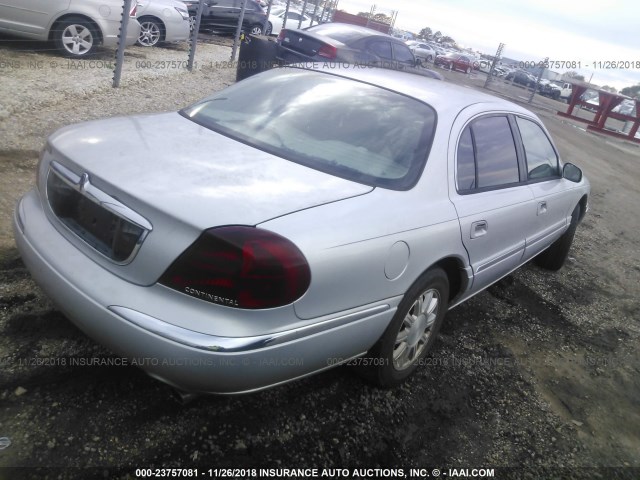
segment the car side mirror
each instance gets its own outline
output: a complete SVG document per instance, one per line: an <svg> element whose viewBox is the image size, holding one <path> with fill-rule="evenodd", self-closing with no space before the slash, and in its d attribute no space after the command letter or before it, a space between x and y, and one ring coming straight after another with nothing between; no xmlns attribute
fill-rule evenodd
<svg viewBox="0 0 640 480"><path fill-rule="evenodd" d="M566 179L573 182L578 183L582 180L582 170L578 167L570 163L566 163L563 168L563 172L562 176Z"/></svg>

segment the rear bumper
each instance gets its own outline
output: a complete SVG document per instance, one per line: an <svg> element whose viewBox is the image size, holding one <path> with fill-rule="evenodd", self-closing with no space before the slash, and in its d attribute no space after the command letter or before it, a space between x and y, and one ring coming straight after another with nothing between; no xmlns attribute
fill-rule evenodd
<svg viewBox="0 0 640 480"><path fill-rule="evenodd" d="M152 376L182 390L206 393L239 393L263 389L323 370L366 352L380 337L395 313L397 302L382 303L347 314L330 321L270 334L240 337L222 337L199 332L168 323L140 310L140 297L151 303L160 301L158 286L144 287L131 284L107 271L80 252L57 231L45 215L37 191L31 191L20 200L14 215L14 232L17 245L25 263L36 281L71 321L92 338L130 360L130 364L139 366ZM185 308L179 313L188 317L192 312Z"/></svg>

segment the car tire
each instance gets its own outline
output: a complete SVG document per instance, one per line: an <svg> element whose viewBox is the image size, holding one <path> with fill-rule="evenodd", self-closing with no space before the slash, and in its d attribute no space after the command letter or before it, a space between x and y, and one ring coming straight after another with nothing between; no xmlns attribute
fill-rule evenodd
<svg viewBox="0 0 640 480"><path fill-rule="evenodd" d="M84 57L94 53L96 48L99 43L99 35L94 25L86 19L79 17L69 17L59 22L52 27L53 38L56 46L65 56L72 57Z"/></svg>
<svg viewBox="0 0 640 480"><path fill-rule="evenodd" d="M263 26L259 24L253 24L249 29L248 33L252 35L262 35L263 33Z"/></svg>
<svg viewBox="0 0 640 480"><path fill-rule="evenodd" d="M399 385L415 371L422 360L432 348L448 308L449 282L446 274L441 268L432 268L420 276L418 280L407 291L385 333L359 365L356 370L359 374L379 387L389 388Z"/></svg>
<svg viewBox="0 0 640 480"><path fill-rule="evenodd" d="M430 54L429 57L428 55L426 59L427 61L428 62L433 62L433 58Z"/></svg>
<svg viewBox="0 0 640 480"><path fill-rule="evenodd" d="M557 271L563 266L568 256L579 221L581 213L581 207L578 203L572 213L572 217L570 225L566 232L545 250L539 254L534 259L534 263L538 266L546 270Z"/></svg>
<svg viewBox="0 0 640 480"><path fill-rule="evenodd" d="M156 18L152 17L142 17L138 20L141 27L140 34L136 43L141 46L146 47L152 47L164 40L164 24Z"/></svg>
<svg viewBox="0 0 640 480"><path fill-rule="evenodd" d="M272 31L272 24L271 22L267 22L266 31L265 30L265 35L271 35Z"/></svg>

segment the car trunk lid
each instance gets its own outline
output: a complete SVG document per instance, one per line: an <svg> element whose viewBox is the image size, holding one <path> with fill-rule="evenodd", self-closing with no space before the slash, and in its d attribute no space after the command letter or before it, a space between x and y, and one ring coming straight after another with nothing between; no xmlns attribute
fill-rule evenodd
<svg viewBox="0 0 640 480"><path fill-rule="evenodd" d="M372 187L336 177L295 163L246 145L201 126L175 113L100 120L62 129L51 137L50 142L54 150L53 158L80 177L87 173L91 186L111 197L151 222L152 228L132 262L126 265L116 265L88 243L82 249L106 267L134 282L143 284L155 281L168 265L206 229L224 225L254 225L293 212L367 193Z"/></svg>

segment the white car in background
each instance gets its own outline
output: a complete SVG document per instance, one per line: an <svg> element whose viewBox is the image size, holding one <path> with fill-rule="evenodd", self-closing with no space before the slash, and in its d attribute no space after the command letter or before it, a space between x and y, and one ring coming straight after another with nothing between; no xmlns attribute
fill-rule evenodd
<svg viewBox="0 0 640 480"><path fill-rule="evenodd" d="M140 33L136 44L147 47L154 46L161 42L179 42L188 40L190 35L190 28L189 13L186 6L183 2L175 0L138 0L138 20L141 26Z"/></svg>
<svg viewBox="0 0 640 480"><path fill-rule="evenodd" d="M432 47L427 44L423 42L413 42L409 47L413 53L416 59L423 63L426 62L433 62L436 56L436 51Z"/></svg>
<svg viewBox="0 0 640 480"><path fill-rule="evenodd" d="M285 24L285 13L286 15L286 28L291 29L306 28L311 26L312 19L306 15L291 9L287 13L285 7L279 6L273 6L268 19L265 34L268 35L278 35Z"/></svg>
<svg viewBox="0 0 640 480"><path fill-rule="evenodd" d="M99 45L113 47L118 45L123 9L123 2L119 0L1 0L0 5L0 32L38 41L53 41L58 49L66 56L77 58L91 56ZM133 45L139 37L140 26L136 18L137 4L133 2L125 41L126 45Z"/></svg>

